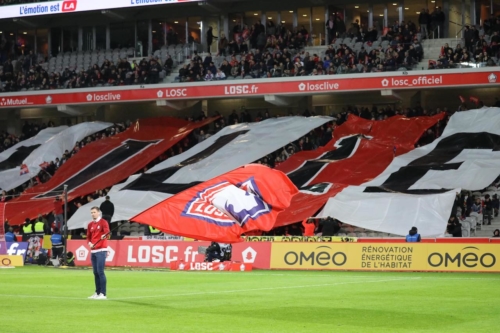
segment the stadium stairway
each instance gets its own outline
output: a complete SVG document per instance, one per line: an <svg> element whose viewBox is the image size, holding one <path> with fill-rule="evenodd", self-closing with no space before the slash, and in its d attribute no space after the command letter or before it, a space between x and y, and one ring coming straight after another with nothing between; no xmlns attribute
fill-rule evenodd
<svg viewBox="0 0 500 333"><path fill-rule="evenodd" d="M440 39L426 39L421 42L423 47L424 55L422 61L417 64L415 68L417 70L427 70L428 68L429 60L437 60L439 57L441 52L441 48L447 43L450 47L454 49L458 44L464 45L463 40L455 38L442 38Z"/></svg>
<svg viewBox="0 0 500 333"><path fill-rule="evenodd" d="M476 234L475 237L492 237L495 229L500 229L500 215L492 220L491 225L481 225L481 229L476 230Z"/></svg>

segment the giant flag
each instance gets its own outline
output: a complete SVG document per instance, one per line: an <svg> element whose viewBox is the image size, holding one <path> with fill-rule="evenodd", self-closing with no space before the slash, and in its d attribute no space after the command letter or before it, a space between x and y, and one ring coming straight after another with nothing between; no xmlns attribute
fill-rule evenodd
<svg viewBox="0 0 500 333"><path fill-rule="evenodd" d="M12 187L9 183L13 178L22 178L21 184L28 181L33 176L27 175L23 177L21 176L19 167L23 164L23 162L29 155L43 144L47 142L56 135L69 127L67 126L60 126L58 127L50 127L42 130L35 136L26 140L21 141L10 148L0 153L0 188L9 191L17 186Z"/></svg>
<svg viewBox="0 0 500 333"><path fill-rule="evenodd" d="M16 152L31 152L14 168L0 172L0 188L6 190L10 190L19 186L26 182L31 178L35 177L42 168L41 165L45 162L55 161L56 158L61 158L66 150L71 151L74 147L77 141L80 141L86 137L95 133L103 130L113 125L112 123L102 122L85 122L69 127L63 126L55 128L51 130L47 129L43 130L35 137L39 144L36 144L32 141L25 142L21 148L16 148ZM41 132L50 133L55 133L42 142L39 138L46 136ZM20 175L19 165L25 166L26 173ZM14 162L14 154L9 161ZM31 148L35 148L34 150L30 151Z"/></svg>
<svg viewBox="0 0 500 333"><path fill-rule="evenodd" d="M134 216L167 198L199 183L221 175L241 166L254 162L300 138L314 129L332 120L330 117L282 117L269 119L258 123L240 124L225 127L221 131L198 144L186 152L168 159L154 167L144 174L131 176L126 182L114 186L109 194L115 206L113 221L129 220ZM68 223L70 229L83 228L87 226L89 209L94 205L98 205L104 200L97 200L80 208L71 218Z"/></svg>
<svg viewBox="0 0 500 333"><path fill-rule="evenodd" d="M240 241L240 235L249 230L270 230L274 226L276 217L281 211L289 206L292 198L298 191L291 181L281 172L261 165L254 164L244 166L218 177L194 186L181 192L135 216L132 220L150 225L167 233L189 237L201 240L207 240L225 243L232 243Z"/></svg>
<svg viewBox="0 0 500 333"><path fill-rule="evenodd" d="M351 115L345 123L335 129L333 139L325 146L314 151L299 152L277 167L277 170L284 171L301 192L293 198L291 206L279 215L276 226L285 225L303 220L316 214L324 205L329 198L334 196L348 185L360 185L380 175L396 156L413 150L415 144L424 132L443 118L444 114L431 117L409 118L397 116L381 121L370 121Z"/></svg>
<svg viewBox="0 0 500 333"><path fill-rule="evenodd" d="M48 182L29 189L18 198L7 203L5 215L11 224L20 224L27 218L34 218L39 214L44 214L52 211L54 198L62 194L65 184L68 185L68 199L70 200L116 184L141 169L164 152L184 138L194 129L205 126L214 120L214 117L203 122L191 123L180 119L165 117L163 118L153 118L141 120L120 134L94 142L86 146L65 163Z"/></svg>
<svg viewBox="0 0 500 333"><path fill-rule="evenodd" d="M401 235L405 235L412 226L417 226L423 236L439 236L444 233L456 193L461 189L474 191L483 189L491 185L500 174L500 108L484 108L481 109L455 113L450 119L441 137L429 144L398 156L375 178L362 183L361 186L349 186L329 200L320 216L333 216L344 222L357 226Z"/></svg>

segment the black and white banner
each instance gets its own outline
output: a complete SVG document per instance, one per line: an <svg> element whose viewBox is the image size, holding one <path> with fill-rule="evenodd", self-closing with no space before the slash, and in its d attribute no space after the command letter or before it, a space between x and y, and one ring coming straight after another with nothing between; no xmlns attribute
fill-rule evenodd
<svg viewBox="0 0 500 333"><path fill-rule="evenodd" d="M61 158L66 150L71 151L77 142L88 136L105 129L113 125L112 123L100 122L85 122L70 127L66 126L54 127L45 129L32 138L21 142L0 154L0 188L7 191L17 187L35 177L41 169L41 163L55 161L56 158ZM29 171L28 173L21 175L19 167L23 164L26 165Z"/></svg>
<svg viewBox="0 0 500 333"><path fill-rule="evenodd" d="M131 176L126 182L114 186L109 194L115 207L114 221L128 220L132 217L175 194L199 183L216 177L242 166L253 162L304 136L312 130L334 119L330 117L283 117L270 119L258 123L240 124L225 127L216 134L208 138L182 154L170 158L154 167L144 174ZM84 228L88 224L90 208L94 206L99 206L104 199L99 199L81 207L77 211L71 218L68 223L70 229Z"/></svg>
<svg viewBox="0 0 500 333"><path fill-rule="evenodd" d="M500 108L485 108L481 109L455 113L451 118L441 137L430 144L396 157L383 173L374 179L359 186L349 186L334 197L330 198L319 216L332 216L345 223L373 230L402 235L406 235L412 226L417 226L422 236L434 237L443 235L450 215L456 193L462 190L480 190L490 186L500 174Z"/></svg>

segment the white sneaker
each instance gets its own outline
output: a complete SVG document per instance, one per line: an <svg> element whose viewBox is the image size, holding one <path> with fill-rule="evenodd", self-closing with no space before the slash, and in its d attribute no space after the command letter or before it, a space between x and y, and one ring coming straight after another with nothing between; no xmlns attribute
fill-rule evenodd
<svg viewBox="0 0 500 333"><path fill-rule="evenodd" d="M106 300L107 298L106 296L101 293L101 294L98 295L94 298L97 300Z"/></svg>
<svg viewBox="0 0 500 333"><path fill-rule="evenodd" d="M91 296L87 298L89 299L94 299L99 295L96 293L95 293Z"/></svg>

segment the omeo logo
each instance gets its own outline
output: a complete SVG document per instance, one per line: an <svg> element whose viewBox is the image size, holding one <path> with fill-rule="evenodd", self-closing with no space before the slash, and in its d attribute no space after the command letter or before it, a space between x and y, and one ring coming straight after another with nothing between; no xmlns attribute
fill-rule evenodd
<svg viewBox="0 0 500 333"><path fill-rule="evenodd" d="M333 83L326 81L325 82L319 83L299 83L298 87L300 91L325 91L338 90L339 88L339 83Z"/></svg>
<svg viewBox="0 0 500 333"><path fill-rule="evenodd" d="M33 103L29 103L27 98L2 98L0 101L0 106L18 106L31 104Z"/></svg>
<svg viewBox="0 0 500 333"><path fill-rule="evenodd" d="M443 83L443 76L420 76L413 79L401 78L403 79L391 78L386 78L381 81L382 87L407 87L427 85L439 85Z"/></svg>
<svg viewBox="0 0 500 333"><path fill-rule="evenodd" d="M137 247L133 245L129 245L127 251L127 263L170 263L179 260L179 247L170 245L169 246L153 245L141 245ZM183 253L183 262L195 262L198 252L193 250L193 246L187 246Z"/></svg>
<svg viewBox="0 0 500 333"><path fill-rule="evenodd" d="M458 268L462 266L469 268L473 268L479 266L485 268L489 268L493 267L496 263L496 256L492 253L478 253L479 248L472 246L463 248L460 253L451 254L447 252L443 253L434 252L429 255L428 260L429 265L433 267L447 267Z"/></svg>
<svg viewBox="0 0 500 333"><path fill-rule="evenodd" d="M224 91L225 95L231 95L250 94L254 94L258 92L258 86L254 85L234 85L230 86L224 86Z"/></svg>
<svg viewBox="0 0 500 333"><path fill-rule="evenodd" d="M111 93L106 93L102 94L88 94L86 97L87 101L89 102L96 101L94 102L101 101L117 101L121 100L121 96L119 93L115 94Z"/></svg>
<svg viewBox="0 0 500 333"><path fill-rule="evenodd" d="M300 251L301 252L290 251L286 253L283 258L284 262L289 266L308 266L313 267L318 266L322 266L322 267L334 265L335 266L343 266L347 260L347 255L343 252L334 252L330 246L323 245L325 246L318 246L314 251L307 253Z"/></svg>
<svg viewBox="0 0 500 333"><path fill-rule="evenodd" d="M185 88L172 88L174 89L169 89L165 90L165 94L162 90L160 90L157 92L157 96L158 98L169 97L188 97L188 90Z"/></svg>
<svg viewBox="0 0 500 333"><path fill-rule="evenodd" d="M245 225L249 219L256 219L261 216L271 212L271 207L263 201L261 193L256 184L253 177L241 183L234 185L224 181L209 187L197 193L195 197L189 201L182 212L182 216L194 218L216 225L230 227L236 222L241 226Z"/></svg>

